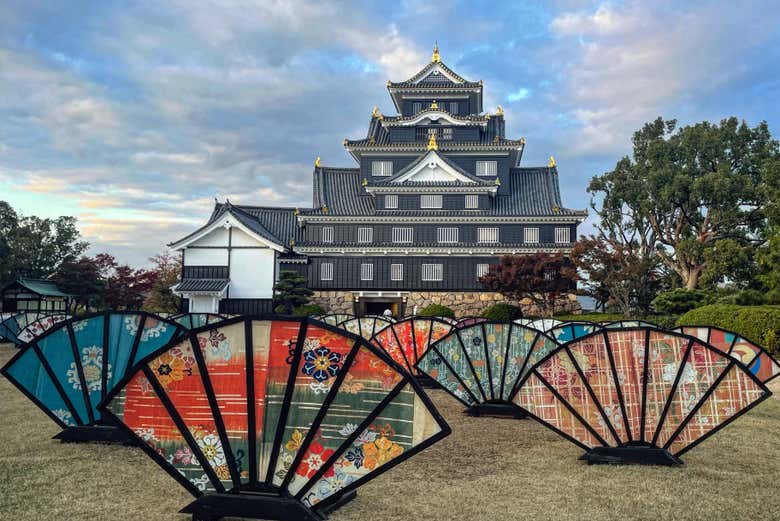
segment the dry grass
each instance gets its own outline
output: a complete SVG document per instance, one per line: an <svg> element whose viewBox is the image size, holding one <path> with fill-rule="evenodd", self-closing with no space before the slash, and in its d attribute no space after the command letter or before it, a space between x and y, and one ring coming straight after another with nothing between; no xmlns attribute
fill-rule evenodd
<svg viewBox="0 0 780 521"><path fill-rule="evenodd" d="M769 520L780 519L780 497L775 490L780 478L780 401L768 400L734 424L686 455L683 468L589 466L577 461L580 450L531 420L476 419L461 415L462 407L442 392L432 392L432 398L455 431L450 437L361 488L357 500L331 515L332 521L399 520L434 520L495 521L520 519L559 520ZM58 428L4 379L0 386L0 519L11 520L185 520L175 512L190 501L190 496L138 449L103 445L66 445L50 440ZM13 353L11 346L1 346L0 364Z"/></svg>

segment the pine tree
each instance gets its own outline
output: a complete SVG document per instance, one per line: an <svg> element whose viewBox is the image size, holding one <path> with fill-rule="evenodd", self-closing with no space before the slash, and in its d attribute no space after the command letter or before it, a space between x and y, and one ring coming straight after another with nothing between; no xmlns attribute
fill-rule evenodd
<svg viewBox="0 0 780 521"><path fill-rule="evenodd" d="M306 286L307 282L307 278L294 271L285 270L280 272L279 279L274 288L275 292L274 302L275 304L274 312L282 314L292 314L293 310L298 307L307 303L314 292Z"/></svg>

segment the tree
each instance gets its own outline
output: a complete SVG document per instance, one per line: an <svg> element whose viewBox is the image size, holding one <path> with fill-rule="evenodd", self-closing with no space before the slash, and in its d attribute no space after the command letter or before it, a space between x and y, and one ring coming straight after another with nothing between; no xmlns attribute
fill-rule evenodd
<svg viewBox="0 0 780 521"><path fill-rule="evenodd" d="M62 291L75 297L75 308L82 308L86 311L93 309L99 309L103 307L103 294L105 283L101 275L100 267L94 259L84 256L78 259L68 258L62 263L52 277L53 280Z"/></svg>
<svg viewBox="0 0 780 521"><path fill-rule="evenodd" d="M6 201L0 201L0 286L3 286L14 278L15 268L12 261L11 251L11 237L17 228L19 217L13 208Z"/></svg>
<svg viewBox="0 0 780 521"><path fill-rule="evenodd" d="M763 241L760 231L765 224L763 209L766 197L762 170L769 160L778 156L778 142L772 139L767 124L763 121L753 129L733 118L721 120L720 125L704 122L678 129L676 121L658 118L635 133L633 139L633 159L621 158L614 170L595 178L590 185L597 189L600 184L612 184L615 190L605 193L604 205L609 208L622 208L624 204L636 209L649 224L658 246L656 250L662 262L679 276L685 288L696 289L703 272L712 261L712 252L719 242L729 239L742 248L752 248ZM723 278L710 276L710 281Z"/></svg>
<svg viewBox="0 0 780 521"><path fill-rule="evenodd" d="M180 308L180 298L173 294L171 288L179 281L181 272L181 258L168 252L164 252L149 259L154 263L155 267L152 271L156 274L156 280L152 286L148 295L143 305L143 309L149 311L158 313L163 312L176 313Z"/></svg>
<svg viewBox="0 0 780 521"><path fill-rule="evenodd" d="M637 312L647 313L655 294L661 287L661 278L658 269L658 258L654 255L640 256L641 248L633 241L624 242L616 237L609 241L602 233L601 237L583 237L575 244L572 257L580 271L586 275L583 279L586 293L600 302L614 304L625 316Z"/></svg>
<svg viewBox="0 0 780 521"><path fill-rule="evenodd" d="M279 279L274 288L275 292L274 301L275 306L274 311L281 314L292 314L293 310L298 307L307 304L314 291L307 288L307 278L294 271L288 270L282 270L279 275Z"/></svg>
<svg viewBox="0 0 780 521"><path fill-rule="evenodd" d="M562 254L540 253L522 256L502 256L498 265L491 265L488 272L479 279L485 289L500 293L509 299L518 302L526 298L531 300L547 315L552 316L556 300L562 295L572 291L578 279L575 265L572 260Z"/></svg>

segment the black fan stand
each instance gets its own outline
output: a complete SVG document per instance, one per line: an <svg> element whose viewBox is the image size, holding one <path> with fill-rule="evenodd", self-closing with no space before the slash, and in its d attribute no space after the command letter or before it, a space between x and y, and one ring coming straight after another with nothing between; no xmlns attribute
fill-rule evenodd
<svg viewBox="0 0 780 521"><path fill-rule="evenodd" d="M664 466L676 466L685 465L682 461L667 450L659 447L644 443L636 442L616 447L594 447L580 457L579 459L585 461L589 464L634 464Z"/></svg>
<svg viewBox="0 0 780 521"><path fill-rule="evenodd" d="M489 400L489 401L472 405L465 410L465 413L471 416L480 417L486 416L491 417L509 418L516 419L523 419L528 417L526 413L518 406L511 402L496 400Z"/></svg>
<svg viewBox="0 0 780 521"><path fill-rule="evenodd" d="M246 492L234 493L210 493L201 496L181 510L180 513L191 514L192 521L217 521L226 517L236 517L280 521L324 521L330 513L336 510L356 497L357 492L353 490L342 495L338 500L324 508L316 511L306 506L299 500L291 496L280 496L275 494Z"/></svg>
<svg viewBox="0 0 780 521"><path fill-rule="evenodd" d="M420 375L415 375L415 379L420 386L426 389L440 389L442 388L439 383L432 378L426 374L418 374Z"/></svg>
<svg viewBox="0 0 780 521"><path fill-rule="evenodd" d="M53 437L53 439L57 439L64 443L83 443L88 442L109 443L113 443L133 446L137 446L137 442L123 430L114 425L100 423L84 426L74 426L68 427Z"/></svg>

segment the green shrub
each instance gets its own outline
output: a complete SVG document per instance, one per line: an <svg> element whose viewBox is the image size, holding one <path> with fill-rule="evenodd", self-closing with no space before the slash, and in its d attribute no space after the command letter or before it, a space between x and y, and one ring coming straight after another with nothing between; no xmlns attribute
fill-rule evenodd
<svg viewBox="0 0 780 521"><path fill-rule="evenodd" d="M712 295L705 291L695 290L687 290L683 288L677 288L677 289L661 292L653 299L652 304L653 308L659 313L676 314L684 313L692 309L711 303Z"/></svg>
<svg viewBox="0 0 780 521"><path fill-rule="evenodd" d="M326 314L326 312L323 307L317 304L307 304L296 307L293 311L293 316L318 316Z"/></svg>
<svg viewBox="0 0 780 521"><path fill-rule="evenodd" d="M619 313L589 313L585 314L572 314L556 315L554 318L561 321L579 321L602 322L607 322L621 320L625 319L624 315Z"/></svg>
<svg viewBox="0 0 780 521"><path fill-rule="evenodd" d="M446 306L438 304L430 304L418 312L418 316L433 317L438 317L455 318L455 314L453 310Z"/></svg>
<svg viewBox="0 0 780 521"><path fill-rule="evenodd" d="M496 321L508 322L522 317L522 310L517 306L500 302L499 304L495 304L488 307L482 312L481 317Z"/></svg>
<svg viewBox="0 0 780 521"><path fill-rule="evenodd" d="M765 303L765 295L761 291L753 289L747 289L735 292L717 299L716 303L721 304L727 304L745 306L757 306Z"/></svg>
<svg viewBox="0 0 780 521"><path fill-rule="evenodd" d="M677 321L677 325L709 325L716 326L733 331L757 343L771 352L780 352L780 306L744 306L716 304L701 307L690 311L681 316Z"/></svg>

